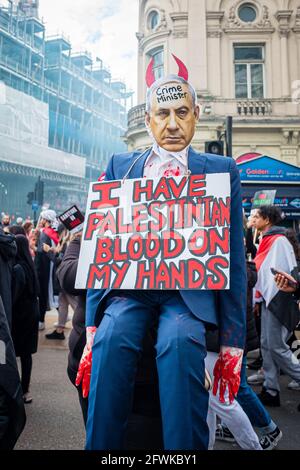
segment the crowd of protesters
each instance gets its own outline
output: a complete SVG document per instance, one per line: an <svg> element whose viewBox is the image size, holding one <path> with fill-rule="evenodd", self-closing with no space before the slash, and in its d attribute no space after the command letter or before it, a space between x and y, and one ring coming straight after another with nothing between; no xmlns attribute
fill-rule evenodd
<svg viewBox="0 0 300 470"><path fill-rule="evenodd" d="M25 424L25 417L24 404L30 404L33 400L30 390L30 385L32 369L32 355L37 352L38 345L39 331L45 328L45 313L57 307L58 315L57 329L45 336L47 340L65 340L64 330L68 317L68 308L70 304L75 310L78 301L73 297L68 295L60 288L55 271L63 258L64 253L69 242L69 237L64 227L59 225L55 211L51 210L45 210L41 214L36 228L32 221L19 218L12 225L9 215L3 214L1 222L0 233L0 339L6 346L6 372L0 374L0 448L13 448L15 443ZM20 358L20 377L17 368L16 357Z"/></svg>
<svg viewBox="0 0 300 470"><path fill-rule="evenodd" d="M275 448L282 437L282 432L267 408L281 406L279 378L281 372L293 379L288 388L300 391L300 367L293 350L300 320L299 306L300 286L299 272L300 250L296 233L282 226L282 216L280 210L274 206L260 206L245 222L245 260L247 264L248 286L247 311L247 332L239 392L234 401L221 403L211 390L207 422L210 430L209 449L213 448L216 439L231 442L236 441L242 449L269 450ZM57 308L58 318L54 331L45 335L46 340L64 340L70 305L74 312L72 329L69 338L69 353L67 373L71 382L77 387L84 423L87 419L88 397L84 395L82 385L78 379L78 368L86 343L85 316L86 292L74 289L81 241L81 232L72 237L59 222L54 210L45 210L41 214L36 228L30 220L17 219L16 224L11 226L9 215L3 215L0 230L0 340L5 341L10 355L5 376L0 373L0 448L13 448L25 424L24 404L34 401L29 391L32 367L32 355L37 352L39 331L45 330L45 316L47 311ZM133 409L137 413L153 416L160 416L154 349L156 331L154 326L145 341L144 351L138 369ZM210 381L219 350L218 332L208 332L206 336L208 353L205 363L207 371L208 389L212 389ZM259 352L258 358L251 362L246 355L252 351ZM250 385L262 385L262 391L256 395ZM15 356L20 358L21 380L18 374ZM258 369L255 374L247 378L246 369Z"/></svg>

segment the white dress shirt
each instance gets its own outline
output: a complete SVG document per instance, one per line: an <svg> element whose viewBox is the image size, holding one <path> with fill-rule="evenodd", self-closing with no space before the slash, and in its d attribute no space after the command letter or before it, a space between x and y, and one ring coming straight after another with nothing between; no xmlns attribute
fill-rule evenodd
<svg viewBox="0 0 300 470"><path fill-rule="evenodd" d="M148 178L152 178L166 176L166 177L177 176L182 176L188 173L188 163L187 159L188 155L188 147L179 152L170 152L158 146L159 145L155 142L149 155L145 163L144 170L144 177Z"/></svg>

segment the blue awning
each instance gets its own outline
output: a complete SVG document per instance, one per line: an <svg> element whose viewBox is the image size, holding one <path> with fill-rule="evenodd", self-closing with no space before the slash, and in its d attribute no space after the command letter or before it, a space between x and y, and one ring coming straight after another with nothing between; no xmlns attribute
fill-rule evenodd
<svg viewBox="0 0 300 470"><path fill-rule="evenodd" d="M263 155L238 164L237 165L239 170L242 183L254 183L258 184L263 183L270 184L274 183L279 184L283 183L300 184L300 168L296 166L289 164L268 156Z"/></svg>

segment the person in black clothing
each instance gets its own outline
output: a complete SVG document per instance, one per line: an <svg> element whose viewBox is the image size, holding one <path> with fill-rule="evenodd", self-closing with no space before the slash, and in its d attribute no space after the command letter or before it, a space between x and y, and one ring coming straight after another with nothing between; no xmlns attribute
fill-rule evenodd
<svg viewBox="0 0 300 470"><path fill-rule="evenodd" d="M26 235L25 229L22 226L18 225L13 225L9 227L9 233L13 234L14 235Z"/></svg>
<svg viewBox="0 0 300 470"><path fill-rule="evenodd" d="M12 280L12 269L14 258L17 252L17 248L14 235L9 234L4 232L0 226L0 295L2 299L9 326L11 328L12 295L11 278Z"/></svg>
<svg viewBox="0 0 300 470"><path fill-rule="evenodd" d="M6 315L1 297L0 295L0 450L9 450L13 449L18 439L24 428L26 421L26 417L20 380L12 341Z"/></svg>
<svg viewBox="0 0 300 470"><path fill-rule="evenodd" d="M37 351L38 339L38 323L39 319L38 302L39 287L35 267L30 254L28 240L26 236L22 235L16 235L17 253L13 270L14 272L13 298L12 321L12 336L15 349L16 355L20 357L22 374L22 381L21 379L24 401L25 403L29 403L33 400L29 394L29 389L32 366L32 355Z"/></svg>
<svg viewBox="0 0 300 470"><path fill-rule="evenodd" d="M77 307L74 311L72 322L72 329L69 338L69 347L68 366L67 370L69 378L74 387L79 364L84 347L86 343L85 322L85 314L86 292L85 290L79 290L75 289L75 282L79 256L81 239L79 234L76 235L67 248L64 257L57 270L56 274L58 278L61 288L70 295L77 296ZM83 398L82 395L81 386L78 389L79 400L85 424L86 423L87 415L88 399Z"/></svg>
<svg viewBox="0 0 300 470"><path fill-rule="evenodd" d="M293 278L292 276L285 272L282 272L275 275L274 280L276 283L278 288L284 292L292 295L295 303L298 305L299 311L300 309L300 273L298 273L298 279ZM300 403L297 408L300 413ZM300 312L299 314L299 319L300 317ZM292 284L288 283L291 282Z"/></svg>
<svg viewBox="0 0 300 470"><path fill-rule="evenodd" d="M53 278L55 287L59 294L58 299L58 321L55 325L56 327L53 332L45 335L45 338L51 340L64 340L65 338L64 332L65 326L68 320L68 314L69 306L71 306L74 312L77 305L77 298L65 292L65 290L60 286L56 272L64 257L70 238L70 234L65 228L63 224L60 224L57 229L57 233L59 234L59 242L56 248L50 248L48 245L44 244L43 248L51 260L54 264L54 274Z"/></svg>
<svg viewBox="0 0 300 470"><path fill-rule="evenodd" d="M40 219L41 231L39 236L38 245L35 258L35 263L40 284L39 308L40 312L40 317L39 330L45 330L45 315L47 311L58 307L58 293L54 289L54 264L49 255L43 249L44 243L50 247L56 247L59 241L59 237L56 229L58 224L55 211L51 210L46 210L41 212Z"/></svg>

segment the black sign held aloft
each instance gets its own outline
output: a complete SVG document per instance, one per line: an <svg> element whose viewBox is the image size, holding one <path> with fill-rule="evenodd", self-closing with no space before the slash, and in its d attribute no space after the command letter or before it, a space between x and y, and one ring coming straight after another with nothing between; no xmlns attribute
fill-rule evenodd
<svg viewBox="0 0 300 470"><path fill-rule="evenodd" d="M68 230L73 234L78 232L83 229L84 216L81 212L76 205L74 205L58 217L61 222L65 227Z"/></svg>

